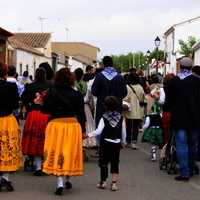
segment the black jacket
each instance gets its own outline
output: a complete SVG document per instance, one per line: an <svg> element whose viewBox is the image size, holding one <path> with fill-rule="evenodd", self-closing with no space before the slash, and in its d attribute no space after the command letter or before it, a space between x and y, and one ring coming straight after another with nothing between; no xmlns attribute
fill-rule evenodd
<svg viewBox="0 0 200 200"><path fill-rule="evenodd" d="M19 108L19 98L17 85L15 83L7 82L6 81L2 79L1 81L0 79L0 92L1 96L0 101L0 117L8 116L9 115L13 113L13 110L17 110L15 109Z"/></svg>
<svg viewBox="0 0 200 200"><path fill-rule="evenodd" d="M189 129L200 128L200 78L197 77L193 75L190 75L182 80L177 76L176 76L170 80L169 84L170 98L170 104L171 122L171 126L172 130Z"/></svg>
<svg viewBox="0 0 200 200"><path fill-rule="evenodd" d="M84 110L84 100L82 94L78 91L77 91L70 87L66 88L62 88L54 87L52 89L48 90L48 91L44 99L44 104L41 108L42 113L46 114L50 114L52 119L59 118L76 117L82 128L82 132L84 133L86 132L85 127L86 118Z"/></svg>

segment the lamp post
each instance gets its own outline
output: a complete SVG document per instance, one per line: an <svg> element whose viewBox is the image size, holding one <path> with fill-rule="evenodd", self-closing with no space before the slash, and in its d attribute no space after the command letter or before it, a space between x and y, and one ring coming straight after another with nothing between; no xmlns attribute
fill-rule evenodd
<svg viewBox="0 0 200 200"><path fill-rule="evenodd" d="M147 74L149 75L149 63L150 51L148 50L146 54L147 54L147 71L148 73Z"/></svg>
<svg viewBox="0 0 200 200"><path fill-rule="evenodd" d="M155 40L154 40L156 48L156 75L158 75L158 48L160 44L161 41L159 37L157 36Z"/></svg>

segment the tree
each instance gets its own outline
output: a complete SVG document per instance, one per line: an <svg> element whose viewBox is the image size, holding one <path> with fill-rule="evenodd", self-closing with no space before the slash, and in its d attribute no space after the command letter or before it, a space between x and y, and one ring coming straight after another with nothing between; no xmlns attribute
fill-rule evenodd
<svg viewBox="0 0 200 200"><path fill-rule="evenodd" d="M180 48L179 52L180 54L189 56L191 53L193 56L194 52L192 49L192 46L199 41L200 40L198 40L194 37L193 36L189 36L188 38L188 42L183 41L182 39L178 40L181 50Z"/></svg>
<svg viewBox="0 0 200 200"><path fill-rule="evenodd" d="M125 72L129 72L129 71L131 67L135 67L137 69L135 70L140 69L146 70L147 68L147 55L146 55L142 52L139 51L135 53L130 52L126 55L122 54L118 56L114 55L109 55L112 57L114 64L114 66L116 70L118 73ZM164 55L164 51L160 50L158 52L158 60L163 60ZM156 49L153 49L155 50L151 52L149 60L156 58ZM103 67L102 60L99 65Z"/></svg>

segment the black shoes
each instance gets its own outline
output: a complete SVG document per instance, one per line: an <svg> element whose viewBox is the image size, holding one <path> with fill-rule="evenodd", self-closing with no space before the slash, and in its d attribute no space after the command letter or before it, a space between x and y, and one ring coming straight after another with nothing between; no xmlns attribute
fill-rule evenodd
<svg viewBox="0 0 200 200"><path fill-rule="evenodd" d="M36 176L42 176L42 171L40 170L36 170L34 174Z"/></svg>
<svg viewBox="0 0 200 200"><path fill-rule="evenodd" d="M55 191L55 195L57 195L61 196L63 191L63 187L61 187L57 188L57 190Z"/></svg>
<svg viewBox="0 0 200 200"><path fill-rule="evenodd" d="M72 188L72 184L69 182L65 182L66 189L68 189Z"/></svg>
<svg viewBox="0 0 200 200"><path fill-rule="evenodd" d="M174 179L178 181L187 182L189 182L189 177L183 177L180 175L181 176L176 176Z"/></svg>
<svg viewBox="0 0 200 200"><path fill-rule="evenodd" d="M40 176L47 175L43 172L41 171L43 170L36 170L34 174L36 176Z"/></svg>
<svg viewBox="0 0 200 200"><path fill-rule="evenodd" d="M0 184L0 190L1 192L1 187L7 187L5 188L9 191L14 191L14 189L12 185L11 186L12 183L11 182L6 180L7 179L2 178Z"/></svg>

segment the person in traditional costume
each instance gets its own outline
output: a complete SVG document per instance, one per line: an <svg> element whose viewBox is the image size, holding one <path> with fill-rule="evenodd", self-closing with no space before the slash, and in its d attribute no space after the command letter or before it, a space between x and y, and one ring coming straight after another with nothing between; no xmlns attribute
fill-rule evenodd
<svg viewBox="0 0 200 200"><path fill-rule="evenodd" d="M86 118L84 110L84 101L83 96L74 86L74 76L68 68L62 68L56 72L53 79L54 83L54 87L52 89L48 90L44 99L41 109L43 113L51 115L51 120L48 124L46 128L45 135L45 140L44 149L45 153L43 167L43 172L47 174L52 174L57 176L57 188L55 192L56 195L61 195L63 191L63 186L64 176L66 179L65 184L67 189L72 188L71 180L71 176L83 175L83 168L82 145L82 133L86 132L85 126Z"/></svg>
<svg viewBox="0 0 200 200"><path fill-rule="evenodd" d="M147 116L145 120L145 124L143 126L141 131L143 131L144 132L142 137L141 142L149 142L153 145L151 147L151 151L150 155L151 161L156 161L156 145L162 144L163 142L163 131L161 128L161 122L162 114L160 113L161 111L161 107L158 105L153 105L151 110L152 112L151 114Z"/></svg>
<svg viewBox="0 0 200 200"><path fill-rule="evenodd" d="M1 96L0 101L0 170L3 174L0 182L0 192L3 186L9 191L13 191L14 189L11 182L10 183L9 176L10 172L18 170L19 168L23 166L21 147L21 138L19 126L17 121L12 111L19 107L19 100L18 89L16 83L7 82L6 80L8 73L8 66L4 62L0 62L0 92Z"/></svg>
<svg viewBox="0 0 200 200"><path fill-rule="evenodd" d="M86 134L87 134L95 130L94 111L94 100L93 96L91 92L91 85L83 80L84 74L82 69L80 68L78 68L74 71L75 75L75 79L76 77L75 84L76 88L81 92L84 98L84 106L86 117L87 122L86 123ZM94 138L87 138L87 139L83 141L83 159L84 161L88 161L89 160L89 156L87 152L87 148L92 147L96 147L98 143L96 137L92 137Z"/></svg>
<svg viewBox="0 0 200 200"><path fill-rule="evenodd" d="M53 87L53 83L45 80L45 78L46 72L44 68L40 67L36 69L36 74L35 79L32 83L28 84L25 85L25 90L22 94L22 100L25 107L27 111L27 115L26 120L24 124L23 134L22 141L22 151L23 155L28 155L29 157L30 158L34 156L35 163L36 167L36 170L34 174L36 176L41 176L42 174L42 168L41 161L42 163L42 158L44 155L44 149L45 129L47 124L50 117L50 115L48 114L43 114L40 110L40 105L38 104L34 101L39 94L39 97L42 93L46 92L49 88Z"/></svg>

